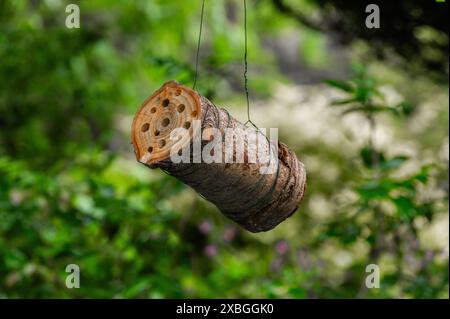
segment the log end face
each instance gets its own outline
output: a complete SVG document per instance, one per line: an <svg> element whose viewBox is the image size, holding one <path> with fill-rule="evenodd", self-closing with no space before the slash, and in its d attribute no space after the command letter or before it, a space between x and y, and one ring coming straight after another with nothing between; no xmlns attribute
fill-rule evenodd
<svg viewBox="0 0 450 319"><path fill-rule="evenodd" d="M152 95L144 101L140 109L136 114L133 121L131 135L136 159L143 164L151 165L157 163L170 157L171 152L178 152L181 148L190 143L191 137L193 133L193 121L201 119L201 111L200 96L194 91L188 87L180 84L175 81L170 81L165 84Z"/></svg>

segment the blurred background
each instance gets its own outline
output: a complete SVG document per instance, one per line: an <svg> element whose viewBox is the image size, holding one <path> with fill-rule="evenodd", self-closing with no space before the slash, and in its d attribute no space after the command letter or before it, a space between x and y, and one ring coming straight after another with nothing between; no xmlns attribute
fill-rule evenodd
<svg viewBox="0 0 450 319"><path fill-rule="evenodd" d="M187 85L193 84L201 0L176 0L123 1L1 0L0 5L0 297L75 298L234 298L448 298L449 244L448 175L449 152L448 21L448 4L429 0L380 2L380 29L365 28L367 1L319 0L248 0L249 80L252 119L259 127L279 127L280 140L288 144L305 164L308 172L308 191L297 213L270 232L254 234L242 230L189 188L160 171L149 169L135 161L130 137L131 121L142 102L166 81L173 79ZM244 21L242 0L206 0L204 27L199 60L198 91L242 121L247 120L243 82ZM80 5L80 28L66 29L66 7L70 2ZM66 289L67 264L78 264L81 272L80 289ZM368 289L365 284L368 264L378 264L380 271L380 289Z"/></svg>

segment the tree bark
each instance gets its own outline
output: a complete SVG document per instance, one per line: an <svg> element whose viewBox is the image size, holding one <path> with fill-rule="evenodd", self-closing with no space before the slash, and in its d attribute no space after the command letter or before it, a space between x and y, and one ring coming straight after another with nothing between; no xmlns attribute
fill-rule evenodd
<svg viewBox="0 0 450 319"><path fill-rule="evenodd" d="M223 214L251 232L267 231L272 229L296 211L304 195L306 184L306 172L304 166L287 146L280 142L269 140L259 129L249 128L232 117L225 109L217 107L207 99L191 89L171 80L165 84L144 102L134 119L132 127L132 140L137 160L151 168L160 168L190 186L206 199L216 205ZM186 134L176 133L175 128L186 128ZM213 156L213 162L206 159L206 155ZM197 157L200 149L202 158Z"/></svg>

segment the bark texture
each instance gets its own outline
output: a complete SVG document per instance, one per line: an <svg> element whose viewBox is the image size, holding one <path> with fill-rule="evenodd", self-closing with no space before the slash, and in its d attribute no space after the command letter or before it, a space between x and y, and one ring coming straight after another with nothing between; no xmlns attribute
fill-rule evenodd
<svg viewBox="0 0 450 319"><path fill-rule="evenodd" d="M188 185L217 207L223 214L251 232L267 231L272 229L296 211L303 197L306 186L306 172L304 166L284 143L269 140L259 130L253 129L256 141L244 133L250 130L230 115L225 109L217 107L207 99L191 89L172 81L165 84L144 102L134 119L132 129L132 139L137 160L151 168L160 168ZM203 159L196 164L194 154L197 140L204 155L206 150L210 155L212 142L220 144L219 153L220 162L206 163ZM174 128L183 127L190 133L175 139L171 139ZM176 163L170 155L188 153L188 162ZM234 129L234 144L225 143L226 129ZM266 154L266 161L260 160L252 161L251 153ZM244 145L243 161L239 162L236 145ZM272 173L261 173L268 164L273 165ZM198 131L193 123L200 123ZM221 138L217 140L217 133L221 133Z"/></svg>

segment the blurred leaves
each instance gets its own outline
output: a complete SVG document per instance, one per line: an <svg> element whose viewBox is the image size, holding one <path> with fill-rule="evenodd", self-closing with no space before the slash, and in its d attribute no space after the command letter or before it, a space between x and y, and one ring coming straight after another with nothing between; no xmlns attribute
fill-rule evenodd
<svg viewBox="0 0 450 319"><path fill-rule="evenodd" d="M391 113L397 115L408 115L411 111L411 106L408 102L404 101L394 105L385 105L383 96L377 87L374 79L368 75L367 70L362 66L357 64L353 66L353 75L352 79L345 81L330 79L324 80L325 83L345 93L347 97L334 101L332 105L341 106L344 108L342 114L345 114L357 112L370 116L379 113Z"/></svg>
<svg viewBox="0 0 450 319"><path fill-rule="evenodd" d="M344 217L330 222L318 237L319 243L332 238L339 239L345 245L355 244L362 239L369 245L368 262L378 264L382 256L389 255L396 256L396 266L398 270L394 276L396 280L406 280L403 276L404 269L408 267L408 263L403 259L405 254L420 256L424 254L433 252L424 252L421 247L415 244L418 231L415 222L421 218L432 221L433 215L440 213L438 206L448 199L448 195L433 199L421 196L421 192L440 168L434 164L423 164L408 174L398 174L412 158L404 155L389 156L374 146L373 134L376 123L375 114L383 112L394 115L409 114L411 110L409 102L403 101L395 105L385 105L381 104L385 99L374 80L363 66L355 65L353 78L347 81L333 80L326 80L326 83L344 93L345 98L335 101L331 106L343 108L342 115L355 112L363 113L369 123L370 130L368 142L360 150L360 157L361 167L351 187L352 191L355 196L353 200L343 207L341 213ZM419 284L420 278L432 276L427 271L427 266L416 270L419 277L410 281L414 284ZM447 276L443 275L436 285L443 287ZM367 290L361 289L357 296L362 296L366 294ZM411 293L409 288L400 293ZM397 239L394 244L390 242L393 238ZM439 293L435 289L434 298Z"/></svg>

